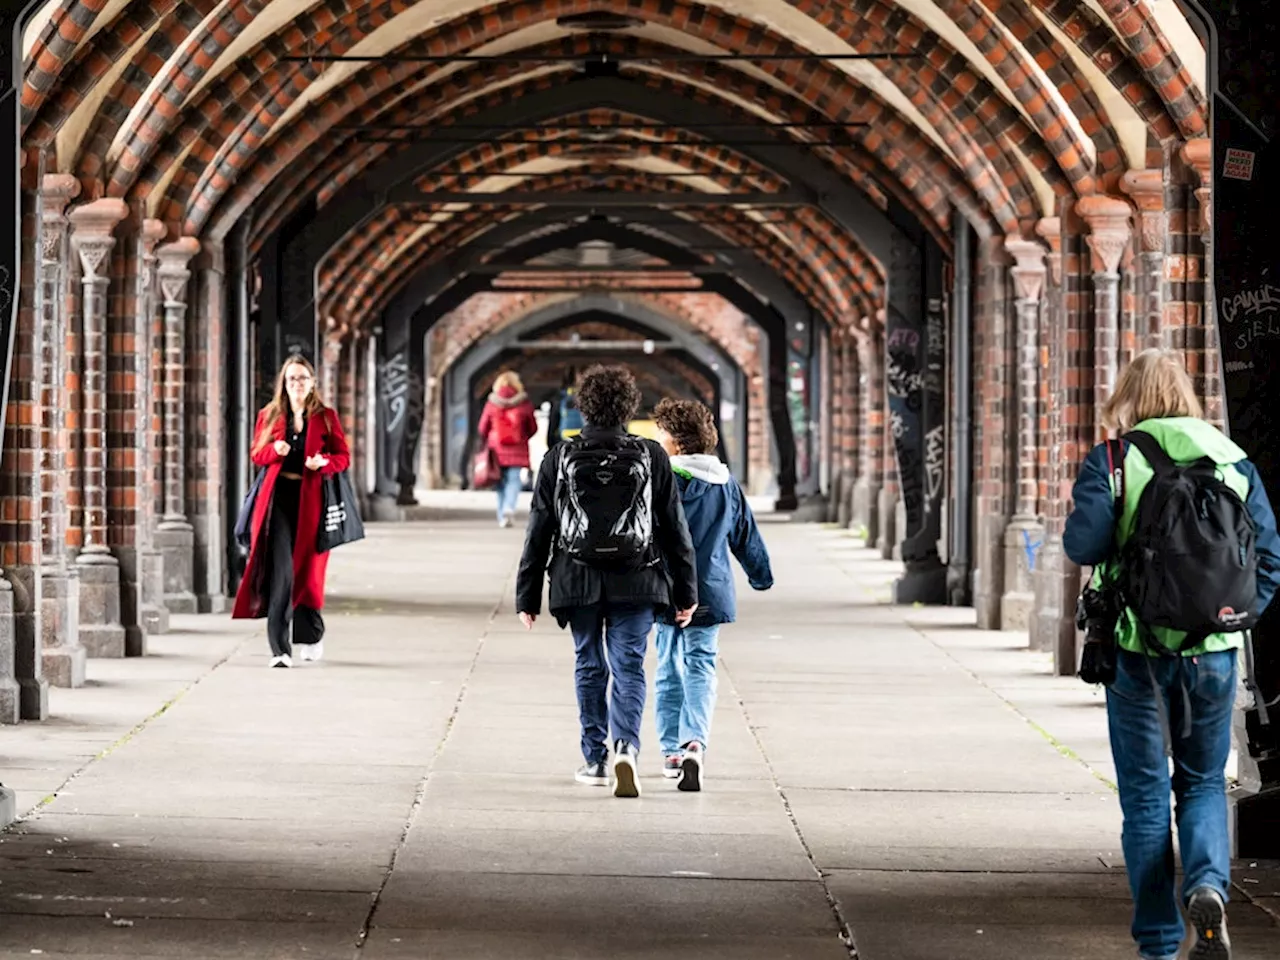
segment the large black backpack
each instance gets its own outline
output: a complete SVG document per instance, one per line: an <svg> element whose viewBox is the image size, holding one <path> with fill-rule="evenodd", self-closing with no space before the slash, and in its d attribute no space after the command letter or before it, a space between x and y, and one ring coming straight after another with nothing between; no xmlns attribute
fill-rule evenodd
<svg viewBox="0 0 1280 960"><path fill-rule="evenodd" d="M561 451L555 491L555 505L559 528L559 548L570 557L585 564L616 569L635 569L653 561L652 457L644 440L629 436L599 440L578 435L565 442Z"/></svg>
<svg viewBox="0 0 1280 960"><path fill-rule="evenodd" d="M1194 646L1210 634L1250 630L1256 622L1256 582L1255 527L1244 501L1220 478L1218 464L1206 457L1185 465L1176 465L1153 435L1134 430L1123 437L1139 449L1155 473L1140 496L1131 533L1121 552L1120 590L1125 604L1134 614L1145 641L1148 627L1160 627L1188 633L1180 648Z"/></svg>

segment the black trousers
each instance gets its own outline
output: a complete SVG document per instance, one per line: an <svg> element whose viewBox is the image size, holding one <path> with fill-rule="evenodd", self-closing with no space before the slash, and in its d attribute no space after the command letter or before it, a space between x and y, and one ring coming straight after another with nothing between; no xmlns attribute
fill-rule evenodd
<svg viewBox="0 0 1280 960"><path fill-rule="evenodd" d="M279 476L275 485L270 512L269 539L269 585L267 627L271 656L291 655L290 629L292 625L292 643L305 645L317 643L322 639L325 627L319 610L301 606L295 609L292 602L293 582L293 556L297 530L300 499L301 481Z"/></svg>

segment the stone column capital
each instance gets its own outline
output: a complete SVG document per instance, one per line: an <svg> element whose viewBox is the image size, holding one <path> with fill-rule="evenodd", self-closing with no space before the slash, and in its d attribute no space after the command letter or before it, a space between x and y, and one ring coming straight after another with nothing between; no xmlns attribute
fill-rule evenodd
<svg viewBox="0 0 1280 960"><path fill-rule="evenodd" d="M154 259L157 245L167 233L167 229L164 223L157 219L148 218L143 221L139 236L142 249L142 255L147 258Z"/></svg>
<svg viewBox="0 0 1280 960"><path fill-rule="evenodd" d="M1010 236L1005 239L1005 250L1015 259L1010 271L1015 284L1019 300L1032 303L1040 301L1046 274L1045 257L1045 248L1039 243L1027 240L1019 236Z"/></svg>
<svg viewBox="0 0 1280 960"><path fill-rule="evenodd" d="M1212 231L1211 202L1213 154L1211 141L1205 137L1188 141L1181 149L1180 154L1185 163L1196 172L1200 186L1194 191L1199 205L1199 224L1201 235L1207 238Z"/></svg>
<svg viewBox="0 0 1280 960"><path fill-rule="evenodd" d="M1082 197L1076 204L1076 212L1084 219L1091 232L1084 238L1091 249L1093 269L1096 274L1115 275L1131 235L1130 222L1132 210L1129 204L1117 198L1098 195Z"/></svg>
<svg viewBox="0 0 1280 960"><path fill-rule="evenodd" d="M159 262L157 270L165 307L186 307L185 295L187 283L191 275L188 265L193 257L200 251L201 245L195 238L184 237L157 248L156 255Z"/></svg>
<svg viewBox="0 0 1280 960"><path fill-rule="evenodd" d="M84 277L84 282L89 283L107 279L101 271L115 242L113 233L116 226L129 215L128 205L117 198L105 198L73 208L67 216L72 228L72 243L79 257Z"/></svg>
<svg viewBox="0 0 1280 960"><path fill-rule="evenodd" d="M1062 281L1062 258L1061 254L1062 228L1061 217L1047 217L1041 219L1036 226L1036 233L1048 244L1049 250L1047 257L1048 265L1053 278L1053 282L1060 285Z"/></svg>
<svg viewBox="0 0 1280 960"><path fill-rule="evenodd" d="M66 174L46 174L43 178L40 191L43 205L43 214L46 222L54 218L65 223L65 211L68 204L79 195L81 188L80 182L76 177Z"/></svg>
<svg viewBox="0 0 1280 960"><path fill-rule="evenodd" d="M1166 221L1164 176L1162 170L1137 170L1126 173L1121 180L1120 187L1131 199L1138 212L1137 218L1144 252L1163 253L1164 249Z"/></svg>

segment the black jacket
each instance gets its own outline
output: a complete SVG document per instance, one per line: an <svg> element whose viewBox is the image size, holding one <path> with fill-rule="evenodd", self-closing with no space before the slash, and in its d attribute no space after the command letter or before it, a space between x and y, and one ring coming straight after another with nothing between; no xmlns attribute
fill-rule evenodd
<svg viewBox="0 0 1280 960"><path fill-rule="evenodd" d="M517 578L516 595L517 612L541 614L543 581L550 565L549 610L563 624L574 609L599 603L651 605L660 612L674 609L686 609L697 605L697 574L695 553L667 453L655 442L644 440L651 454L655 547L662 562L634 572L614 572L591 567L554 553L558 537L558 520L554 504L555 486L565 445L559 443L544 456L536 481L525 546ZM607 430L588 425L582 432L583 438L598 441L626 435L621 428Z"/></svg>

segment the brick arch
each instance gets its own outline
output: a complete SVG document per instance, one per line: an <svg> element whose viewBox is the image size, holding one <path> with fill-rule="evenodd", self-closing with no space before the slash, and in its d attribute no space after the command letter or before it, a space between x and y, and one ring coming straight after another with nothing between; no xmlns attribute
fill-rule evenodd
<svg viewBox="0 0 1280 960"><path fill-rule="evenodd" d="M927 226L944 249L950 248L950 215L954 204L982 231L998 228L979 197L935 145L902 120L891 116L882 129L871 129L850 150L813 149L813 153L857 185L866 187L882 210L885 206L880 184ZM318 109L309 108L290 131L269 146L250 175L235 188L239 196L219 212L214 234L229 227L258 192L268 197L254 225L257 242L278 228L298 197L316 194L321 203L388 153L383 147L372 150L351 140L310 166L296 164L291 158L310 155L324 136ZM545 76L513 83L437 115L437 90L422 91L409 101L390 93L367 101L352 122L420 123L426 117L446 122L463 122L470 116L553 86L552 78ZM711 89L738 96L791 123L813 119L814 109L738 72L718 68L706 72ZM641 71L627 79L649 85L657 95L708 102L708 92L681 79ZM514 71L499 68L451 76L445 99L465 97L472 84L501 80ZM758 117L721 102L717 109L748 124L758 122ZM1006 233L1013 228L1012 212L1003 224Z"/></svg>
<svg viewBox="0 0 1280 960"><path fill-rule="evenodd" d="M112 195L127 195L131 189L146 188L177 158L180 147L190 151L172 182L177 205L184 206L205 165L220 162L222 177L233 178L262 140L266 126L246 118L281 113L303 88L299 78L305 69L258 69L252 65L268 58L247 56L240 61L241 69L233 81L246 88L260 106L250 107L238 102L219 117L210 106L222 89L232 90L232 78L222 78L184 111L183 122L169 131L164 143L141 147L153 161L136 182L131 171L118 167L107 190ZM896 65L887 71L958 155L975 185L998 196L1004 181L1021 187L1015 200L1021 219L1036 219L1039 215L1032 189L1020 164L1008 157L1000 143L1016 142L1059 192L1067 192L1070 186L1052 172L1057 161L1017 112L1003 103L985 81L967 70L967 60L949 53L935 69L943 81L984 92L984 106L964 116L937 100L912 72ZM434 34L432 49L467 49L504 35L504 24L528 23L591 6L583 0L567 0L548 9L547 1L517 0L502 8L495 7L452 21ZM752 38L759 49L785 49L788 44L751 22L704 11L696 20L689 17L690 8L676 5L670 14L646 11L652 21L682 28L689 34L713 41L726 35ZM825 65L806 71L771 62L766 69L793 87L809 90L820 88L831 98L845 99L852 86L847 74ZM345 32L335 31L330 49L338 51L361 31L354 27ZM355 82L365 82L365 74L382 74L391 82L403 82L405 77L395 78L396 70L377 69L355 73ZM1061 166L1073 175L1080 175L1074 160L1064 153ZM283 54L268 41L262 48L271 55ZM284 32L299 30L304 21L296 21ZM162 211L168 220L178 216L171 208ZM1072 181L1083 190L1092 186L1082 181Z"/></svg>
<svg viewBox="0 0 1280 960"><path fill-rule="evenodd" d="M756 249L758 255L815 307L829 324L836 325L844 321L851 309L859 315L872 313L883 298L883 277L858 249L846 248L842 257L827 256L825 265L817 266L780 243L777 250L761 243L761 238L777 239L748 217L721 213L717 219L694 219L700 226L724 236L727 242ZM435 251L449 251L466 242L467 224L461 224L438 237L433 232L431 249L417 251L404 246L404 241L411 231L407 228L386 238L378 249L378 265L363 272L376 281L358 303L344 312L335 305L339 294L331 294L321 309L321 315L331 314L353 325L363 324L376 315L407 280L431 262L429 254ZM831 283L848 285L848 307L833 304L829 289ZM479 211L470 224L492 222L500 215L497 210ZM843 240L843 234L828 225L831 236L838 242ZM825 271L835 276L825 283L820 274ZM393 264L390 270L377 269L389 261ZM367 263L371 256L367 253L358 260Z"/></svg>

